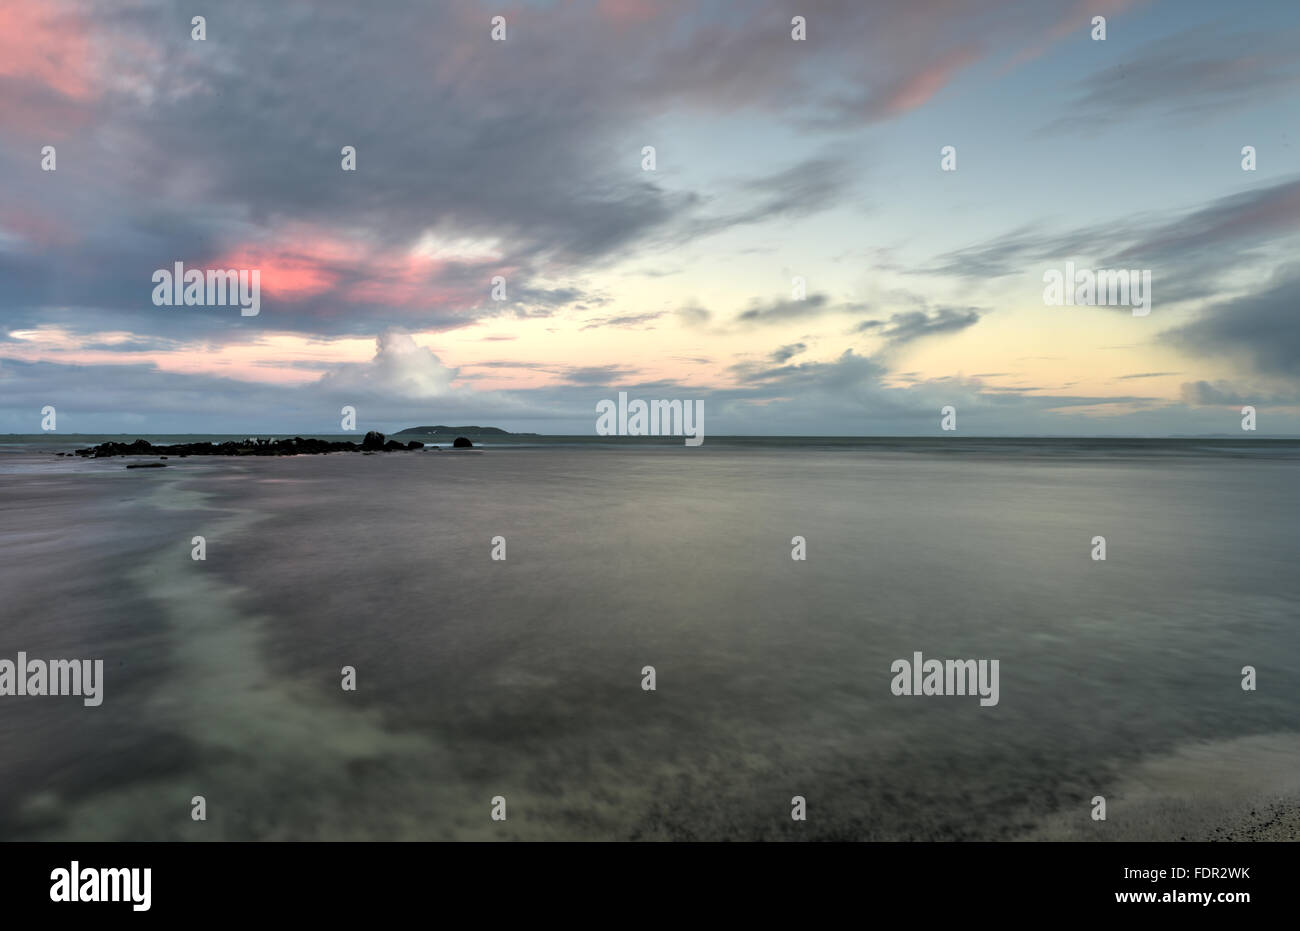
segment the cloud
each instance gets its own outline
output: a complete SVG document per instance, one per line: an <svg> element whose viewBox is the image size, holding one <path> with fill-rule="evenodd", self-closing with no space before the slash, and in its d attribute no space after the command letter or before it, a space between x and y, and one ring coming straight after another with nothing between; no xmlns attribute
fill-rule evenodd
<svg viewBox="0 0 1300 931"><path fill-rule="evenodd" d="M1034 390L990 390L975 380L958 378L926 379L896 388L883 362L847 350L836 358L789 365L755 363L735 368L736 386L718 389L705 384L625 381L635 374L611 366L572 371L579 380L519 391L444 390L448 378L435 359L392 334L371 363L360 363L308 385L268 385L216 377L160 371L150 365L67 365L0 360L0 428L23 433L39 432L39 411L44 404L57 405L61 432L130 432L142 435L200 430L231 433L338 433L341 404L357 405L361 429L395 430L418 422L477 422L534 432L594 434L594 403L606 396L610 381L633 396L704 399L712 434L872 435L938 435L941 406L954 404L968 435L1085 435L1207 433L1227 431L1221 410L1140 397L1088 397L1036 394ZM1271 410L1267 429L1274 433L1300 433L1300 417Z"/></svg>
<svg viewBox="0 0 1300 931"><path fill-rule="evenodd" d="M977 43L969 42L956 47L925 55L914 68L899 72L890 80L879 82L856 96L843 97L836 103L840 116L849 115L865 122L874 122L899 115L921 107L952 82L957 73L972 65L982 57L985 50Z"/></svg>
<svg viewBox="0 0 1300 931"><path fill-rule="evenodd" d="M922 106L982 54L967 37L991 25L1009 48L1049 35L1073 0L997 0L980 8L955 9L948 0L810 0L810 43L790 42L786 7L766 0L738 15L708 15L691 4L652 6L635 0L587 4L509 7L510 40L491 47L481 5L471 0L394 0L366 6L328 0L302 7L229 0L206 42L188 41L190 8L176 0L109 6L62 1L6 7L0 63L0 131L36 112L49 133L77 128L77 159L63 159L58 180L0 204L0 242L16 234L26 247L2 252L6 311L33 325L61 306L109 311L142 331L189 328L211 339L243 339L250 328L362 335L389 326L444 329L503 312L485 297L491 274L505 274L529 315L584 296L563 287L535 296L533 281L579 274L647 248L666 248L737 226L795 218L839 204L853 179L853 149L822 151L758 178L740 181L721 199L670 188L636 170L625 136L662 113L803 118L814 112L836 117L835 126L880 120ZM163 318L144 305L151 272L180 259L194 265L231 257L265 267L269 290L260 321L214 322L209 315ZM428 237L493 243L493 258L414 252ZM31 163L31 140L0 132L0 172ZM12 219L22 211L53 222L57 242L28 235ZM341 146L356 146L358 171L341 171Z"/></svg>
<svg viewBox="0 0 1300 931"><path fill-rule="evenodd" d="M842 202L850 182L851 172L849 155L842 154L824 154L811 157L799 163L766 176L742 182L734 194L723 199L727 202L750 200L749 204L741 209L713 216L705 216L693 222L682 235L694 238L725 229L777 219L789 220L812 214Z"/></svg>
<svg viewBox="0 0 1300 931"><path fill-rule="evenodd" d="M583 331L592 329L611 328L644 328L646 323L650 323L664 316L666 311L648 313L599 318L581 327Z"/></svg>
<svg viewBox="0 0 1300 931"><path fill-rule="evenodd" d="M1229 383L1221 381L1215 384L1202 380L1197 382L1185 383L1180 387L1180 393L1185 403L1201 406L1214 405L1235 405L1247 403L1241 393Z"/></svg>
<svg viewBox="0 0 1300 931"><path fill-rule="evenodd" d="M94 49L91 39L92 19L73 6L56 2L39 3L7 3L0 6L0 130L22 137L25 145L38 138L46 142L63 139L84 126L91 118L97 92L93 72Z"/></svg>
<svg viewBox="0 0 1300 931"><path fill-rule="evenodd" d="M674 313L685 326L692 327L698 327L706 325L711 319L712 315L710 311L696 305L688 305L677 309Z"/></svg>
<svg viewBox="0 0 1300 931"><path fill-rule="evenodd" d="M1300 291L1300 264L1293 263L1278 269L1267 286L1261 290L1212 305L1195 321L1162 333L1162 338L1171 344L1203 356L1244 355L1260 372L1292 378L1300 378Z"/></svg>
<svg viewBox="0 0 1300 931"><path fill-rule="evenodd" d="M377 336L375 357L368 363L336 367L322 376L318 387L325 393L337 396L352 392L364 397L393 396L408 398L436 398L450 393L458 371L445 366L427 347L418 346L408 333L391 327Z"/></svg>
<svg viewBox="0 0 1300 931"><path fill-rule="evenodd" d="M802 342L783 346L772 352L769 357L773 362L780 363L784 363L793 357L802 353L807 349L807 345Z"/></svg>
<svg viewBox="0 0 1300 931"><path fill-rule="evenodd" d="M888 158L927 117L917 110L986 88L990 62L1015 65L1084 26L1092 12L1119 13L1126 0L878 0L807 0L808 43L790 41L788 6L767 0L740 7L619 0L505 5L511 40L493 46L478 0L281 3L227 0L205 43L188 40L190 8L176 0L134 0L128 5L55 0L0 8L0 175L19 180L0 191L0 313L11 331L63 327L70 347L6 338L0 372L21 423L36 396L57 394L120 425L142 418L213 418L246 430L248 418L304 430L347 399L423 423L505 417L586 424L594 386L642 377L622 366L526 361L465 365L481 377L509 367L549 374L559 383L519 392L481 391L408 334L550 317L554 333L589 328L681 327L689 339L671 350L715 354L708 337L753 338L754 361L731 372L738 386L680 385L724 407L735 424L829 429L839 414L863 428L908 422L926 430L940 394L977 410L1040 414L1051 399L988 391L973 382L926 379L906 390L888 387L888 349L975 325L982 310L887 300L856 332L882 336L882 354L812 359L827 337L790 333L763 343L761 328L841 313L862 317L865 309L819 293L802 302L770 299L714 313L652 281L653 304L627 304L617 289L620 262L691 276L734 255L769 254L774 266L794 244L812 261L827 254L876 255L876 266L910 267L845 220L862 211L854 189L868 173L863 128L916 113L901 136L880 140ZM1055 232L1033 223L934 261L940 274L994 276L1034 270L1081 252L1160 268L1159 295L1222 298L1218 278L1249 275L1300 230L1300 182L1290 179L1186 209ZM1290 89L1286 31L1211 48L1206 37L1188 39L1200 95L1220 108L1244 106L1242 75L1264 75L1263 97ZM246 319L226 308L156 308L149 301L152 272L177 260L191 267L249 265L263 271L262 315ZM1241 297L1252 335L1219 333L1216 311L1189 325L1181 338L1192 352L1236 352L1279 377L1295 366L1286 323ZM1177 44L1150 47L1165 58L1136 64L1129 100L1141 115L1179 109ZM337 365L300 348L271 357L284 335L377 337L373 358ZM37 140L69 139L55 175L35 175ZM1084 113L1121 79L1102 71L1079 86ZM698 293L722 301L744 271L721 269ZM661 145L660 173L639 171L639 146ZM187 374L167 369L207 353L222 366ZM357 146L358 171L341 171L341 146ZM507 278L509 301L490 299L493 276ZM731 162L695 156L715 139ZM834 209L817 230L800 220ZM526 353L531 326L519 326L518 351ZM859 281L819 285L837 295Z"/></svg>
<svg viewBox="0 0 1300 931"><path fill-rule="evenodd" d="M1280 94L1293 93L1300 85L1300 62L1294 52L1300 40L1300 30L1293 27L1251 31L1230 31L1232 27L1220 21L1149 42L1117 64L1100 71L1081 82L1077 99L1067 107L1068 115L1053 122L1047 129L1087 131L1100 119L1109 118L1117 111L1199 119L1211 113L1244 111Z"/></svg>
<svg viewBox="0 0 1300 931"><path fill-rule="evenodd" d="M1255 406L1272 405L1283 407L1294 407L1300 404L1300 389L1288 391L1277 391L1255 386L1249 387L1225 380L1212 382L1202 380L1181 385L1180 394L1185 404L1196 406L1226 406L1237 407L1245 405Z"/></svg>
<svg viewBox="0 0 1300 931"><path fill-rule="evenodd" d="M853 328L853 333L878 331L892 345L904 344L929 336L960 331L975 325L981 318L982 312L976 308L961 308L941 307L932 312L920 310L895 313L887 321L867 320L859 323Z"/></svg>
<svg viewBox="0 0 1300 931"><path fill-rule="evenodd" d="M563 377L569 384L584 385L597 385L604 386L627 380L636 374L635 370L622 368L612 365L602 366L570 367L563 371Z"/></svg>
<svg viewBox="0 0 1300 931"><path fill-rule="evenodd" d="M1270 250L1300 233L1300 179L1289 178L1267 186L1223 196L1202 207L1164 212L1155 216L1119 217L1113 221L1052 234L1039 224L1028 224L979 244L942 254L921 273L985 279L1028 273L1039 283L1042 272L1072 258L1095 261L1095 268L1150 268L1162 302L1168 303L1210 296L1223 280L1240 273L1246 264L1271 260Z"/></svg>
<svg viewBox="0 0 1300 931"><path fill-rule="evenodd" d="M804 299L778 299L766 303L755 300L749 308L743 311L735 318L737 322L752 325L762 325L782 322L805 317L821 315L830 309L826 294L817 293L808 296Z"/></svg>

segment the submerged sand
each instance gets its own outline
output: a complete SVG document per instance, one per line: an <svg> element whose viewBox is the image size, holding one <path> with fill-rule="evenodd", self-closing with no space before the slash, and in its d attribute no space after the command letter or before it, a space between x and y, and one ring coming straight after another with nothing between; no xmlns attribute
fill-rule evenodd
<svg viewBox="0 0 1300 931"><path fill-rule="evenodd" d="M1081 799L1077 810L1053 814L1023 836L1022 840L1077 841L1288 841L1300 839L1300 734L1276 733L1218 741L1198 741L1180 746L1175 751L1146 758L1135 764L1106 792L1107 820L1093 821L1091 799Z"/></svg>

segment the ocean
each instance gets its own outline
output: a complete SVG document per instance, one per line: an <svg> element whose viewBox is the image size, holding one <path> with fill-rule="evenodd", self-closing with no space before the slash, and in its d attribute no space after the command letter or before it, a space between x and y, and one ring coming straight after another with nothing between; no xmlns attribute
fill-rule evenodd
<svg viewBox="0 0 1300 931"><path fill-rule="evenodd" d="M7 840L417 840L812 840L1211 839L1300 792L1299 440L707 438L701 448L600 437L483 438L477 450L169 460L166 468L126 470L126 460L54 456L108 437L0 437L0 658L103 659L102 704L89 708L76 696L0 695L0 838ZM894 663L915 658L998 661L997 703L966 695L895 695ZM146 437L158 443L226 437Z"/></svg>

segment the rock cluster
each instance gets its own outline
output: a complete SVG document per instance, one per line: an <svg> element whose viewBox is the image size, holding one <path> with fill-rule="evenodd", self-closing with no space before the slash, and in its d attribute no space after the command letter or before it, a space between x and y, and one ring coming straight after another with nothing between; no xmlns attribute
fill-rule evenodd
<svg viewBox="0 0 1300 931"><path fill-rule="evenodd" d="M204 442L156 446L141 438L131 443L110 442L77 450L76 454L83 457L102 458L116 456L172 455L181 456L256 456L326 454L331 452L378 451L401 451L422 449L425 444L414 441L403 443L386 439L382 433L370 431L361 444L296 437L284 439L253 439L218 443Z"/></svg>

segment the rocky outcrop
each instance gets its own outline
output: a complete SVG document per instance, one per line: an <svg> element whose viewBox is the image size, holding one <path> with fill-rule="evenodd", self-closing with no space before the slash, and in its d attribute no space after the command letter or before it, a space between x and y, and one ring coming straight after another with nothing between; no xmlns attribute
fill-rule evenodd
<svg viewBox="0 0 1300 931"><path fill-rule="evenodd" d="M330 441L297 437L285 439L250 439L216 444L209 442L154 446L142 438L130 443L109 442L77 450L76 454L81 457L100 458L119 456L250 456L324 454L335 452L416 450L424 448L424 444L412 441L404 444L396 441L386 441L383 434L373 431L368 433L360 445L350 442Z"/></svg>
<svg viewBox="0 0 1300 931"><path fill-rule="evenodd" d="M453 448L472 448L473 444L469 439L463 436L457 436L453 442Z"/></svg>

